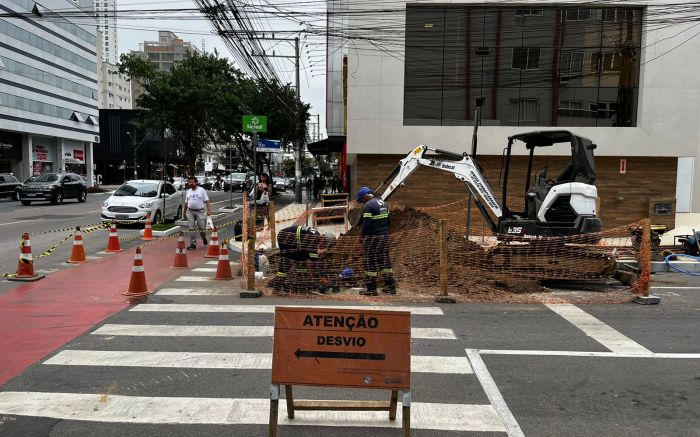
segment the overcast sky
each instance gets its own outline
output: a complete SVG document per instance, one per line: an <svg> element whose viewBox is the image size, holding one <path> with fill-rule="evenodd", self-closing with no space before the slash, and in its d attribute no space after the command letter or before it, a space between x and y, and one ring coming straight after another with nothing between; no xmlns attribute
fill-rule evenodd
<svg viewBox="0 0 700 437"><path fill-rule="evenodd" d="M184 40L192 43L201 49L203 42L207 51L217 49L220 55L233 60L221 38L212 34L212 27L206 19L188 19L168 20L162 19L162 14L156 14L135 20L118 19L118 50L120 54L139 49L139 44L145 41L158 41L158 30L168 30L175 33ZM302 101L311 104L312 121L315 120L315 114L320 114L321 130L322 137L325 137L325 65L318 62L319 47L311 48L302 44L300 83ZM191 0L117 0L118 11L141 9L172 9L197 7ZM295 80L293 59L277 59L271 60L283 81L294 84ZM261 24L267 29L285 29L294 30L301 29L298 25L281 21ZM280 43L275 48L275 54L294 55L293 43ZM315 52L314 65L310 65L309 50ZM125 13L119 12L117 17L123 17Z"/></svg>

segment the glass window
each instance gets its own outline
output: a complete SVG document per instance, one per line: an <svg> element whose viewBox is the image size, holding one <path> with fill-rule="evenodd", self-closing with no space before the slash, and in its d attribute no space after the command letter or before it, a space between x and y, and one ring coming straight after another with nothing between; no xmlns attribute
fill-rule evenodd
<svg viewBox="0 0 700 437"><path fill-rule="evenodd" d="M515 69L530 70L534 70L539 69L540 63L540 48L532 47L517 47L513 49L513 53L512 57L511 68Z"/></svg>
<svg viewBox="0 0 700 437"><path fill-rule="evenodd" d="M470 124L473 117L476 97L483 98L482 117L485 124L500 125L563 126L636 126L642 30L642 8L576 8L548 7L528 8L457 5L439 6L407 5L406 12L403 121L405 125L451 125ZM624 35L624 44L620 45L619 34Z"/></svg>

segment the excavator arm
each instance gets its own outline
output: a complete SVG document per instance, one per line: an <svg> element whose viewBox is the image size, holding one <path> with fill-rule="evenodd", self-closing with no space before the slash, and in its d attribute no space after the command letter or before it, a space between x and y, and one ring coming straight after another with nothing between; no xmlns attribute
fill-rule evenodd
<svg viewBox="0 0 700 437"><path fill-rule="evenodd" d="M467 155L461 155L451 152L420 145L407 155L382 183L376 191L377 193L388 181L389 184L380 196L383 200L387 200L419 166L426 166L453 173L456 178L465 183L468 189L474 196L476 204L495 232L497 226L492 217L488 212L486 207L497 220L501 218L503 214L502 210L493 193L488 183L481 173L473 159ZM442 155L449 156L457 160L442 160L426 157L425 154L430 151Z"/></svg>

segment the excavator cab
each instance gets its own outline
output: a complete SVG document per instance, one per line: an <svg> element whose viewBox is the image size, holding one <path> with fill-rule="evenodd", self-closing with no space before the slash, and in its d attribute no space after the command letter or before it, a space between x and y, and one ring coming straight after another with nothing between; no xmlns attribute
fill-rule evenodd
<svg viewBox="0 0 700 437"><path fill-rule="evenodd" d="M601 231L602 226L600 220L596 215L597 190L595 186L596 174L593 152L596 147L589 139L575 135L568 131L558 130L554 131L537 131L520 134L509 137L504 162L504 171L502 205L503 215L498 222L498 231L508 235L531 236L552 236L581 234ZM507 203L510 166L513 146L516 141L524 142L529 155L525 184L525 211L511 211ZM540 147L548 147L560 143L569 143L571 147L571 157L556 179L551 178L547 166L535 178L534 186L530 186L532 175L535 150Z"/></svg>

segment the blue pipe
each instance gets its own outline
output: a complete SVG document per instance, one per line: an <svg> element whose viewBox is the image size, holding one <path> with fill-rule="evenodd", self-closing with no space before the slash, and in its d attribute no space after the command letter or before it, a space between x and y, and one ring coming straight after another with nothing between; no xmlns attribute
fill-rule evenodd
<svg viewBox="0 0 700 437"><path fill-rule="evenodd" d="M672 254L665 257L665 263L669 268L678 272L693 276L700 276L700 273L689 272L682 270L674 266L669 262L671 257L681 257L688 258L692 259L697 262L700 262L700 257L693 256L685 254Z"/></svg>

